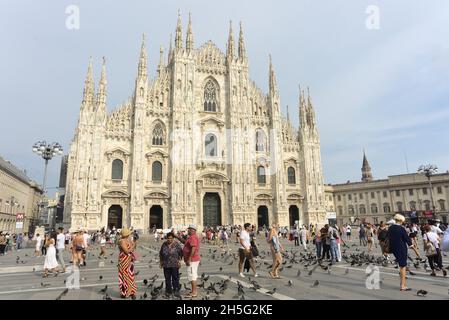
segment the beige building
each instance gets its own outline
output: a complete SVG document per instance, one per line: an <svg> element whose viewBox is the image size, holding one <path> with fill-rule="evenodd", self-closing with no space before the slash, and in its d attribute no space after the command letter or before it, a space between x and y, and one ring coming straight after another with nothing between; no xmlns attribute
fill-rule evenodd
<svg viewBox="0 0 449 320"><path fill-rule="evenodd" d="M37 205L41 198L42 192L39 186L28 178L25 173L16 167L11 163L0 157L0 230L10 232L28 232L36 226L38 222L38 207ZM21 213L24 214L23 229L16 229L16 216Z"/></svg>
<svg viewBox="0 0 449 320"><path fill-rule="evenodd" d="M271 57L268 69L268 93L263 93L249 77L248 58L241 24L237 46L231 24L225 53L210 40L198 48L194 46L192 25L190 18L184 43L181 18L178 17L174 45L170 45L167 57L161 47L159 63L148 63L144 40L141 48L134 91L131 98L108 113L106 109L107 82L104 60L97 92L95 96L92 65L89 64L77 128L71 144L68 162L64 215L64 223L72 229L83 227L89 229L129 226L145 231L154 226L160 227L184 226L193 222L201 226L253 223L259 226L277 223L283 226L293 225L297 221L322 224L326 221L324 190L319 137L311 97L301 90L298 106L300 114L300 130L295 130L288 119L280 111L281 102ZM155 79L147 78L150 64L158 68Z"/></svg>
<svg viewBox="0 0 449 320"><path fill-rule="evenodd" d="M377 223L391 219L395 213L400 213L410 218L414 211L419 219L433 218L433 202L435 206L435 215L444 222L448 222L449 211L448 207L449 199L449 172L431 175L432 190L430 189L428 180L426 176L418 173L395 175L389 176L385 179L374 180L367 160L364 154L362 173L362 182L350 182L325 186L328 208L332 207L336 210L338 224L352 223L356 220Z"/></svg>

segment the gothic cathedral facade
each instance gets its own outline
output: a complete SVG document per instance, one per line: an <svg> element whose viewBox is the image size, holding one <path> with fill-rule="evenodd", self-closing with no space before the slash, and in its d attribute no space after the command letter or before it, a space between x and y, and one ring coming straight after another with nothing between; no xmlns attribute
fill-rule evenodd
<svg viewBox="0 0 449 320"><path fill-rule="evenodd" d="M107 83L104 59L98 88L95 94L92 65L90 60L84 89L78 124L71 144L68 165L64 223L71 230L82 228L93 230L102 228L130 226L145 232L155 226L159 228L181 227L193 223L202 226L254 224L258 226L277 224L281 226L291 226L297 223L323 225L326 221L325 198L318 130L310 96L300 90L299 97L300 129L295 130L288 119L281 114L279 94L271 57L269 67L269 91L266 95L249 79L247 54L241 25L236 47L231 23L226 54L210 41L198 48L194 48L192 27L190 16L184 44L180 17L178 17L174 46L170 43L167 62L162 47L156 77L152 80L148 79L145 37L142 43L134 92L131 98L108 114L106 107Z"/></svg>

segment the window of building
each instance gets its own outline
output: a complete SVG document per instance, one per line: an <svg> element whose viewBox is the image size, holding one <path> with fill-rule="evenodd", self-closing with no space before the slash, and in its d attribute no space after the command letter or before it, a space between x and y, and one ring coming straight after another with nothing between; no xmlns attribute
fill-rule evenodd
<svg viewBox="0 0 449 320"><path fill-rule="evenodd" d="M361 214L366 214L366 209L364 205L360 205L359 208L360 215Z"/></svg>
<svg viewBox="0 0 449 320"><path fill-rule="evenodd" d="M259 129L256 132L256 151L261 152L266 151L266 136L263 130Z"/></svg>
<svg viewBox="0 0 449 320"><path fill-rule="evenodd" d="M341 206L339 206L338 209L338 214L341 215L343 214L343 210Z"/></svg>
<svg viewBox="0 0 449 320"><path fill-rule="evenodd" d="M383 197L386 198L387 198L387 192L385 191L383 191Z"/></svg>
<svg viewBox="0 0 449 320"><path fill-rule="evenodd" d="M152 134L152 145L163 145L164 143L164 131L163 127L161 123L157 123L154 128Z"/></svg>
<svg viewBox="0 0 449 320"><path fill-rule="evenodd" d="M377 213L378 211L377 205L375 204L371 204L371 213Z"/></svg>
<svg viewBox="0 0 449 320"><path fill-rule="evenodd" d="M363 199L363 193L360 193L359 196L360 199Z"/></svg>
<svg viewBox="0 0 449 320"><path fill-rule="evenodd" d="M338 195L337 197L338 201L341 201L341 195Z"/></svg>
<svg viewBox="0 0 449 320"><path fill-rule="evenodd" d="M422 191L424 195L427 195L427 188L423 188Z"/></svg>
<svg viewBox="0 0 449 320"><path fill-rule="evenodd" d="M429 200L425 200L424 202L424 206L426 211L430 211L431 209L430 201Z"/></svg>
<svg viewBox="0 0 449 320"><path fill-rule="evenodd" d="M215 135L211 133L210 133L206 135L205 142L205 152L206 156L213 157L217 156L217 139Z"/></svg>
<svg viewBox="0 0 449 320"><path fill-rule="evenodd" d="M295 171L296 170L292 167L289 167L288 170L288 184L296 184Z"/></svg>
<svg viewBox="0 0 449 320"><path fill-rule="evenodd" d="M266 184L266 179L265 168L263 166L259 166L257 169L257 180L259 184Z"/></svg>
<svg viewBox="0 0 449 320"><path fill-rule="evenodd" d="M441 211L445 211L446 210L445 207L445 200L442 200L442 199L438 201L440 208Z"/></svg>
<svg viewBox="0 0 449 320"><path fill-rule="evenodd" d="M395 193L398 198L400 195L400 190L395 190Z"/></svg>
<svg viewBox="0 0 449 320"><path fill-rule="evenodd" d="M118 159L114 159L112 163L112 179L115 180L122 180L123 178L123 164L122 160Z"/></svg>
<svg viewBox="0 0 449 320"><path fill-rule="evenodd" d="M402 212L403 210L403 206L402 202L397 202L397 211Z"/></svg>
<svg viewBox="0 0 449 320"><path fill-rule="evenodd" d="M440 186L437 187L437 192L438 194L442 194L442 187Z"/></svg>
<svg viewBox="0 0 449 320"><path fill-rule="evenodd" d="M154 161L152 165L152 181L157 182L161 182L162 180L162 164L158 161Z"/></svg>
<svg viewBox="0 0 449 320"><path fill-rule="evenodd" d="M217 108L217 88L215 84L212 80L209 80L206 84L204 91L204 111L212 112L216 112Z"/></svg>
<svg viewBox="0 0 449 320"><path fill-rule="evenodd" d="M352 195L350 194L348 194L348 200L352 200Z"/></svg>
<svg viewBox="0 0 449 320"><path fill-rule="evenodd" d="M354 208L351 204L349 207L348 205L348 212L351 216L352 215L354 214Z"/></svg>
<svg viewBox="0 0 449 320"><path fill-rule="evenodd" d="M415 211L416 209L416 202L414 201L412 201L408 204L410 204L410 209L411 211Z"/></svg>
<svg viewBox="0 0 449 320"><path fill-rule="evenodd" d="M383 209L384 213L388 213L391 212L390 204L388 203L384 203L383 205Z"/></svg>
<svg viewBox="0 0 449 320"><path fill-rule="evenodd" d="M371 199L374 199L375 197L375 193L373 192L371 192Z"/></svg>
<svg viewBox="0 0 449 320"><path fill-rule="evenodd" d="M409 196L413 196L414 192L413 194L413 189L409 189Z"/></svg>

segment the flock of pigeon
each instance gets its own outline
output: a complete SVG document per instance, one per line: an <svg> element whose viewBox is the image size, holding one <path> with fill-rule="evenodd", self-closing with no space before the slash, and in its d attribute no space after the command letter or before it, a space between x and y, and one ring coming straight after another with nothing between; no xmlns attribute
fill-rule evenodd
<svg viewBox="0 0 449 320"><path fill-rule="evenodd" d="M203 294L203 300L219 299L227 292L235 289L228 284L232 281L237 284L237 291L233 298L242 300L246 299L247 291L257 291L266 295L275 296L277 288L267 291L258 283L250 277L248 282L241 282L231 276L214 283L209 275L202 273L198 283L198 288ZM283 261L280 270L296 268L296 278L300 279L303 271L310 278L318 268L328 274L333 275L332 263L326 263L316 257L315 253L298 251L291 249L282 253ZM356 244L349 246L345 244L342 251L342 260L352 267L360 267L370 265L384 267L393 266L397 270L398 266L395 261L361 251ZM218 248L214 249L209 248L206 254L200 254L203 262L207 261L219 264L219 269L222 273L224 265L233 265L237 268L239 258L237 253L229 251L223 251ZM164 280L158 281L160 275L156 274L150 278L145 278L139 285L142 293L139 298L143 300L147 299L156 300L160 298L164 291ZM272 269L270 251L261 250L255 266L259 270L263 268ZM409 268L429 270L429 266L426 260L413 259L409 256L409 264L408 273L412 276L416 274ZM152 252L158 252L158 247L150 244L150 248L139 247L143 250L149 251L141 256L145 259ZM100 292L104 300L112 300L107 284ZM158 254L154 253L154 258L148 259L148 266L151 270L158 263ZM428 292L420 288L417 292L417 296L426 296ZM67 288L55 298L59 300L69 292ZM320 286L319 280L314 280L311 289ZM289 280L284 286L291 287L295 286L293 280ZM17 256L16 263L26 264L26 261ZM186 292L190 291L190 284L182 283ZM179 290L174 299L182 300ZM41 287L47 287L51 284L41 282ZM343 274L348 275L350 271L347 267ZM99 275L99 280L103 281L103 276ZM114 260L110 260L111 264L116 263ZM87 280L84 276L81 281ZM114 255L115 251L109 255ZM138 270L135 275L139 274Z"/></svg>

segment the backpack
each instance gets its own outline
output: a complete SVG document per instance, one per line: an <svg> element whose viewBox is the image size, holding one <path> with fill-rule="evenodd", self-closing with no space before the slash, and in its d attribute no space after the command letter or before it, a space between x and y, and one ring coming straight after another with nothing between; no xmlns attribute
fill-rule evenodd
<svg viewBox="0 0 449 320"><path fill-rule="evenodd" d="M388 254L391 253L392 249L390 245L390 235L388 230L385 236L385 238L383 242L383 251Z"/></svg>

